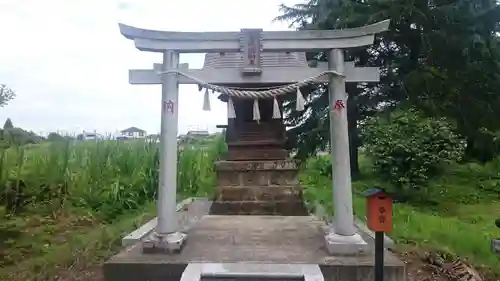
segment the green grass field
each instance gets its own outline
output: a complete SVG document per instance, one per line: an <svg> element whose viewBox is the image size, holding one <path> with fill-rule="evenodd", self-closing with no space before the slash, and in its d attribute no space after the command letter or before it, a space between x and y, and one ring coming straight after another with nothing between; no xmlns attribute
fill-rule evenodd
<svg viewBox="0 0 500 281"><path fill-rule="evenodd" d="M139 142L72 142L50 143L10 149L0 155L0 201L4 207L0 211L0 280L56 280L61 276L80 274L100 263L116 251L122 236L154 216L154 198L157 186L158 170L156 145ZM432 181L424 192L430 200L416 204L396 204L394 211L394 231L390 234L401 248L408 247L439 251L468 258L477 266L488 268L500 275L500 258L490 253L490 239L500 234L493 224L494 219L500 215L500 196L493 191L500 186L499 163L491 163L485 166L473 164L451 166L444 177ZM193 196L210 196L215 185L214 163L225 148L221 138L208 145L187 145L179 152L178 175L178 199ZM323 172L329 163L324 157L317 157L309 160L301 172L301 181L306 186L305 197L308 205L323 204L331 211L331 181ZM363 220L365 200L358 195L362 190L375 186L384 186L371 171L370 160L362 158L361 165L363 172L363 178L353 183L355 195L354 204L356 215Z"/></svg>
<svg viewBox="0 0 500 281"><path fill-rule="evenodd" d="M475 164L457 165L450 167L446 175L429 183L427 194L429 200L412 204L395 204L393 211L393 232L389 234L402 249L408 247L441 252L446 255L459 256L467 259L476 266L500 276L500 257L493 254L491 250L491 238L500 236L500 230L494 226L494 220L500 216L500 194L494 191L500 188L500 174L499 163L491 163L485 166ZM303 184L312 187L305 192L306 200L312 204L316 202L326 201L324 206L331 211L331 179L321 175L319 167L324 166L325 159L316 158L309 160L301 175ZM370 162L363 158L360 163L363 174L362 180L353 182L354 196L354 210L357 217L361 220L365 219L366 200L359 195L364 190L374 187L384 187L388 183L380 182L371 171Z"/></svg>
<svg viewBox="0 0 500 281"><path fill-rule="evenodd" d="M44 280L69 266L86 261L96 261L109 254L114 245L118 245L122 235L154 216L154 200L158 184L158 161L157 144L141 142L90 141L88 142L70 142L50 143L12 148L0 155L0 201L4 207L0 209L0 280L30 280L35 277ZM213 165L225 145L221 139L208 146L187 145L178 155L178 199L191 196L210 196L215 182Z"/></svg>

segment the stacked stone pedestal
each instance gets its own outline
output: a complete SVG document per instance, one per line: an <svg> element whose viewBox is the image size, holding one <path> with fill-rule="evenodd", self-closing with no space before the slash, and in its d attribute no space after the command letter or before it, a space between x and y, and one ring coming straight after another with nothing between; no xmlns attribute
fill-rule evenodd
<svg viewBox="0 0 500 281"><path fill-rule="evenodd" d="M307 215L307 211L302 199L302 190L298 182L298 169L295 163L289 160L266 160L262 161L221 161L215 164L218 177L218 185L215 199L211 209L210 213L216 215L279 215L288 216Z"/></svg>

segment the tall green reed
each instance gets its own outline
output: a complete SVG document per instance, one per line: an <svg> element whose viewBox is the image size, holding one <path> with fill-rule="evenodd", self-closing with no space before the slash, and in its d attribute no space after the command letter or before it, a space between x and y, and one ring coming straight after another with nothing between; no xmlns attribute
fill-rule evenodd
<svg viewBox="0 0 500 281"><path fill-rule="evenodd" d="M63 141L11 148L0 152L0 203L5 204L13 198L5 196L22 188L21 205L24 213L36 210L37 213L48 212L55 216L63 210L78 209L107 221L112 220L118 216L143 205L155 199L158 186L158 144L153 142L139 141ZM209 196L215 183L214 163L225 148L224 141L219 137L202 146L188 145L178 152L178 193L180 197L189 196Z"/></svg>

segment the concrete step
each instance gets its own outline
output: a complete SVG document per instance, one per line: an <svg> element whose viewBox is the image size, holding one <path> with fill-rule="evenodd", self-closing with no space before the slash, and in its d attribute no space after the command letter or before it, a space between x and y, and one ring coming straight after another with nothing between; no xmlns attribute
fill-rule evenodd
<svg viewBox="0 0 500 281"><path fill-rule="evenodd" d="M238 263L245 267L251 264L287 264L295 268L305 265L319 265L325 280L332 281L374 281L374 257L372 253L349 255L331 255L326 251L324 234L321 229L326 226L324 222L318 218L310 215L298 216L216 216L193 214L179 221L179 227L182 229L191 224L191 218L199 218L194 226L189 228L188 235L188 241L180 254L149 254L143 252L142 243L138 243L124 248L105 263L103 268L105 281L179 281L184 276L183 281L199 280L203 274L189 275L190 270L185 273L185 268L194 263L212 263L223 264L228 272L238 272L235 268L227 269L227 264ZM407 281L405 265L394 253L387 251L385 255L384 274L384 281ZM373 240L371 235L360 230L358 231L373 249ZM207 271L203 271L204 280L211 274ZM305 273L303 280L313 281ZM271 272L281 272L276 269Z"/></svg>
<svg viewBox="0 0 500 281"><path fill-rule="evenodd" d="M241 263L189 263L186 267L181 277L180 281L219 281L223 280L244 281L294 281L325 281L320 267L316 264L263 264Z"/></svg>
<svg viewBox="0 0 500 281"><path fill-rule="evenodd" d="M217 180L218 186L263 186L286 185L298 185L298 170L234 170L227 170L217 171Z"/></svg>
<svg viewBox="0 0 500 281"><path fill-rule="evenodd" d="M271 147L265 148L267 147L229 147L227 153L224 158L230 161L235 161L242 160L240 161L257 160L283 160L287 158L288 154L286 150L279 148Z"/></svg>
<svg viewBox="0 0 500 281"><path fill-rule="evenodd" d="M288 160L261 160L239 161L229 161L225 160L216 162L216 170L221 171L272 171L276 170L285 171L287 170L298 171L298 167L296 162L292 160L286 159Z"/></svg>
<svg viewBox="0 0 500 281"><path fill-rule="evenodd" d="M308 215L305 205L301 199L297 199L293 200L267 201L214 201L211 207L210 212L211 215L256 215L289 216L301 216Z"/></svg>
<svg viewBox="0 0 500 281"><path fill-rule="evenodd" d="M252 141L265 139L282 140L286 139L282 136L276 135L276 133L274 132L269 132L267 133L250 133L238 134L233 138L239 141Z"/></svg>
<svg viewBox="0 0 500 281"><path fill-rule="evenodd" d="M282 147L285 142L284 140L275 139L271 138L267 138L261 137L260 136L253 139L244 139L232 142L228 142L227 145L228 146L230 150L234 148L241 147L251 147L253 146L257 148L264 146L276 146L278 150L283 148Z"/></svg>
<svg viewBox="0 0 500 281"><path fill-rule="evenodd" d="M216 201L271 201L294 200L302 200L302 188L297 185L282 185L280 186L219 186L217 189L217 194Z"/></svg>

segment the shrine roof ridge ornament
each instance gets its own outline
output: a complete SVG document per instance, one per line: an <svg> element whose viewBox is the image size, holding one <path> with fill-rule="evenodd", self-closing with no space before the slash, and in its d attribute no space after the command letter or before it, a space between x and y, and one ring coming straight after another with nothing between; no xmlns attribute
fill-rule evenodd
<svg viewBox="0 0 500 281"><path fill-rule="evenodd" d="M261 31L262 51L305 51L320 50L338 48L346 48L364 46L373 44L374 35L389 29L390 20L385 20L370 25L354 28L331 30L274 31ZM127 38L133 40L137 48L142 51L162 52L166 50L172 50L187 53L220 52L239 52L241 47L240 42L243 30L235 32L184 32L162 31L137 28L119 23L120 33Z"/></svg>

